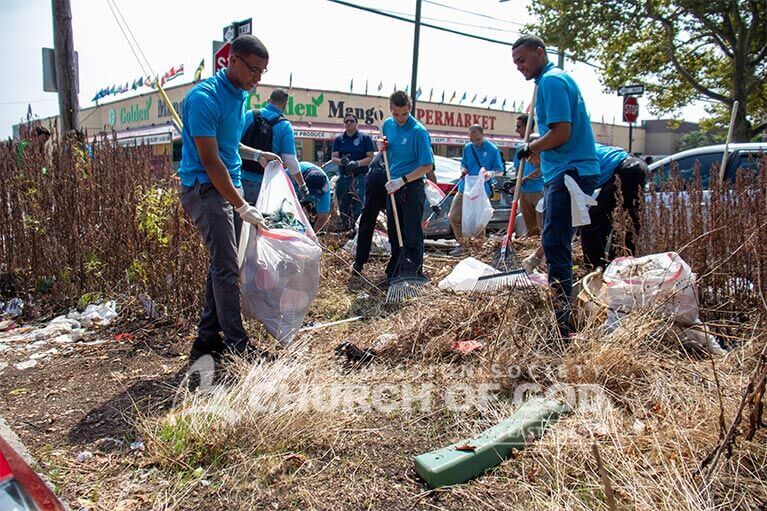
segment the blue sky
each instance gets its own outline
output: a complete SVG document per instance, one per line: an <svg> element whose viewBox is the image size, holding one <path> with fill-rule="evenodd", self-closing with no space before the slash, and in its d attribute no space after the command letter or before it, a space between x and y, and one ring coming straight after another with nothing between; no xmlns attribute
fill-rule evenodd
<svg viewBox="0 0 767 511"><path fill-rule="evenodd" d="M388 94L396 83L399 89L410 81L413 25L320 0L243 1L115 0L156 74L183 63L186 73L177 83L190 81L201 59L205 59L206 75L210 73L212 39L221 39L223 26L232 21L253 17L254 31L269 48L271 59L264 83L286 85L292 72L294 86L347 91L353 78L355 92L363 92L366 79L372 93L382 81ZM445 89L448 97L455 91L499 98L497 103L528 100L533 88L512 66L510 48L422 28L418 80L426 96L433 87L435 100ZM57 113L56 94L42 92L41 47L52 47L51 0L0 0L0 43L5 50L6 78L0 82L0 138L11 135L11 126L26 115L27 105L31 103L34 115L42 117ZM102 87L133 80L144 73L119 29L106 0L72 0L74 43L80 57L80 107L92 106L91 98ZM527 0L516 0L500 3L495 0L474 0L470 3L454 0L424 1L422 15L432 23L512 42L517 36L520 25L531 21L526 9ZM595 68L569 62L565 67L578 80L593 120L620 120L621 99L613 93L603 93ZM415 0L360 0L360 4L400 13L414 13ZM686 120L697 120L704 111L698 106L683 110ZM470 9L496 20L456 11L437 4ZM645 102L640 98L640 120L649 118ZM131 92L117 97L128 98Z"/></svg>

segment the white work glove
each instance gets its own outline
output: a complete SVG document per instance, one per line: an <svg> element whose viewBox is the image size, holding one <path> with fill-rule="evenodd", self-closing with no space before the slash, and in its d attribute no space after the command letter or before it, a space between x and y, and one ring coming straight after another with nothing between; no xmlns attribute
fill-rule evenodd
<svg viewBox="0 0 767 511"><path fill-rule="evenodd" d="M385 136L380 138L377 141L377 147L379 152L382 152L387 150L388 146L387 136L386 138Z"/></svg>
<svg viewBox="0 0 767 511"><path fill-rule="evenodd" d="M479 174L483 177L484 181L488 181L490 180L492 176L491 173L487 171L484 167L481 167Z"/></svg>
<svg viewBox="0 0 767 511"><path fill-rule="evenodd" d="M309 191L308 187L305 183L300 186L300 191L303 197L308 197L309 195Z"/></svg>
<svg viewBox="0 0 767 511"><path fill-rule="evenodd" d="M242 205L234 210L239 214L241 219L245 222L250 223L254 225L258 228L265 228L266 226L265 221L263 217L256 208L246 202Z"/></svg>
<svg viewBox="0 0 767 511"><path fill-rule="evenodd" d="M402 187L405 183L404 179L400 177L396 179L390 180L386 182L385 187L388 193L390 194L394 193Z"/></svg>

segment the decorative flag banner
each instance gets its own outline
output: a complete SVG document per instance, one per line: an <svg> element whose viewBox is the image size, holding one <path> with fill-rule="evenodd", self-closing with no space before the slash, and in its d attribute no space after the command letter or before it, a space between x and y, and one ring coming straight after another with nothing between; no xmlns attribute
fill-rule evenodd
<svg viewBox="0 0 767 511"><path fill-rule="evenodd" d="M476 92L471 101L471 103L475 103L477 99L478 95Z"/></svg>
<svg viewBox="0 0 767 511"><path fill-rule="evenodd" d="M291 70L289 77L289 89L292 89L292 72Z"/></svg>
<svg viewBox="0 0 767 511"><path fill-rule="evenodd" d="M404 91L405 93L409 93L409 85L410 84L406 85Z"/></svg>
<svg viewBox="0 0 767 511"><path fill-rule="evenodd" d="M201 80L204 69L204 59L202 59L195 72L194 79L192 81L197 82Z"/></svg>
<svg viewBox="0 0 767 511"><path fill-rule="evenodd" d="M429 99L430 103L432 101L433 93L433 88L430 89Z"/></svg>
<svg viewBox="0 0 767 511"><path fill-rule="evenodd" d="M168 81L175 79L175 78L184 74L184 68L182 63L178 68L172 67L164 74L162 79L160 83L163 85Z"/></svg>
<svg viewBox="0 0 767 511"><path fill-rule="evenodd" d="M463 102L463 101L467 99L467 92L464 92L462 96L459 101L459 104Z"/></svg>
<svg viewBox="0 0 767 511"><path fill-rule="evenodd" d="M366 79L365 86L365 95L368 95L368 79Z"/></svg>
<svg viewBox="0 0 767 511"><path fill-rule="evenodd" d="M353 77L350 81L350 89L349 87L350 93L353 91Z"/></svg>
<svg viewBox="0 0 767 511"><path fill-rule="evenodd" d="M441 98L441 103L445 104L445 90L443 90Z"/></svg>
<svg viewBox="0 0 767 511"><path fill-rule="evenodd" d="M454 90L454 91L449 101L451 102L455 99L457 95L457 91Z"/></svg>
<svg viewBox="0 0 767 511"><path fill-rule="evenodd" d="M495 97L493 97L489 104L489 106L490 106L497 103L497 96Z"/></svg>
<svg viewBox="0 0 767 511"><path fill-rule="evenodd" d="M378 91L380 92L382 90L383 86L383 84L381 80L378 85Z"/></svg>
<svg viewBox="0 0 767 511"><path fill-rule="evenodd" d="M417 100L421 95L422 93L421 87L419 86L416 92L416 94L415 96Z"/></svg>
<svg viewBox="0 0 767 511"><path fill-rule="evenodd" d="M504 110L507 102L507 100L508 99L504 98L501 108L503 110Z"/></svg>
<svg viewBox="0 0 767 511"><path fill-rule="evenodd" d="M485 96L481 102L479 103L482 104L483 104L487 102L488 100L488 96Z"/></svg>

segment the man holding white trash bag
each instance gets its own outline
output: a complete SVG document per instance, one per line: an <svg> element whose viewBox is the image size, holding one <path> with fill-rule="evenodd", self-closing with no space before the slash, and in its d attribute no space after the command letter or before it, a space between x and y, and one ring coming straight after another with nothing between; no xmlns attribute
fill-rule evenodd
<svg viewBox="0 0 767 511"><path fill-rule="evenodd" d="M483 188L487 197L492 196L492 188L490 182L494 171L502 172L504 168L500 153L496 145L485 139L483 127L475 124L469 127L469 135L471 142L464 147L461 163L462 171L461 180L458 186L458 191L452 202L448 217L456 240L462 244L465 235L482 236L486 226L492 216L492 207L489 201L482 197L480 192ZM468 211L464 211L464 204L467 191L467 182L470 189L469 197L474 201L478 201ZM449 254L453 256L460 256L464 250L459 245ZM464 225L464 216L469 213L467 220L470 225Z"/></svg>
<svg viewBox="0 0 767 511"><path fill-rule="evenodd" d="M190 353L190 362L208 354L217 356L227 351L235 355L252 356L259 351L250 344L242 323L240 303L239 271L237 256L237 242L242 221L258 226L263 225L264 220L257 210L243 199L241 184L241 158L238 147L245 120L245 104L248 91L258 83L268 64L268 51L258 38L250 35L237 37L232 45L227 69L219 71L216 75L197 84L183 99L182 159L179 168L181 204L201 234L210 258L210 263L205 288L203 309L198 328L198 334ZM281 159L274 153L252 150L249 155L265 165L270 161Z"/></svg>

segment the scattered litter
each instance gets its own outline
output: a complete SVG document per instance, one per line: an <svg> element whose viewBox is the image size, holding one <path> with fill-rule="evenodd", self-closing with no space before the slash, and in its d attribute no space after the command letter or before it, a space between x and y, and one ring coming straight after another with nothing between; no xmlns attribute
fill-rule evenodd
<svg viewBox="0 0 767 511"><path fill-rule="evenodd" d="M481 341L471 340L465 340L463 341L456 341L451 344L451 348L456 351L464 355L467 355L483 347L484 345Z"/></svg>
<svg viewBox="0 0 767 511"><path fill-rule="evenodd" d="M31 355L30 356L30 360L37 360L49 357L50 356L59 352L60 351L56 348L52 348L48 350L43 352L38 352Z"/></svg>
<svg viewBox="0 0 767 511"><path fill-rule="evenodd" d="M386 256L391 254L391 244L387 232L380 228L376 227L374 230L371 246L370 253L371 256ZM356 253L357 242L359 230L359 217L356 224L355 236L344 245L344 250L352 254ZM386 225L385 216L383 213L379 213L379 216L377 220L377 225Z"/></svg>
<svg viewBox="0 0 767 511"><path fill-rule="evenodd" d="M114 336L114 340L117 341L133 341L135 338L134 334L130 333L119 333Z"/></svg>
<svg viewBox="0 0 767 511"><path fill-rule="evenodd" d="M21 316L23 312L25 305L24 301L19 298L13 298L6 302L3 307L2 314L15 318Z"/></svg>
<svg viewBox="0 0 767 511"><path fill-rule="evenodd" d="M160 317L157 305L147 294L141 294L137 297L139 301L143 307L145 312L150 319L156 319Z"/></svg>
<svg viewBox="0 0 767 511"><path fill-rule="evenodd" d="M116 302L112 300L102 304L89 304L82 313L74 311L68 314L67 318L79 321L84 327L88 328L109 325L118 315L116 311Z"/></svg>
<svg viewBox="0 0 767 511"><path fill-rule="evenodd" d="M32 359L14 364L14 367L18 370L24 370L37 366L39 361Z"/></svg>
<svg viewBox="0 0 767 511"><path fill-rule="evenodd" d="M646 426L643 422L638 419L635 419L634 424L633 422L632 428L635 433L639 435L644 434L646 430Z"/></svg>
<svg viewBox="0 0 767 511"><path fill-rule="evenodd" d="M17 326L17 324L12 320L2 320L4 321L0 321L0 332L4 332L6 331L11 330Z"/></svg>
<svg viewBox="0 0 767 511"><path fill-rule="evenodd" d="M76 460L81 463L84 462L93 457L93 454L89 451L82 451L77 455Z"/></svg>
<svg viewBox="0 0 767 511"><path fill-rule="evenodd" d="M130 444L130 449L133 451L144 451L145 449L145 445L143 441L135 441Z"/></svg>
<svg viewBox="0 0 767 511"><path fill-rule="evenodd" d="M377 338L373 341L372 348L374 350L380 350L384 349L392 344L397 341L400 337L396 334L388 333L383 333Z"/></svg>
<svg viewBox="0 0 767 511"><path fill-rule="evenodd" d="M351 342L345 341L335 348L335 352L337 356L345 356L348 362L358 364L358 365L367 364L373 361L376 356L376 353L370 349L361 349Z"/></svg>
<svg viewBox="0 0 767 511"><path fill-rule="evenodd" d="M473 290L479 278L485 276L494 274L498 272L495 268L480 261L472 257L469 257L459 262L448 276L438 283L438 287L443 290L462 291L469 291Z"/></svg>
<svg viewBox="0 0 767 511"><path fill-rule="evenodd" d="M472 452L476 450L477 448L476 446L469 444L461 444L463 445L459 445L455 446L455 450L466 452Z"/></svg>

